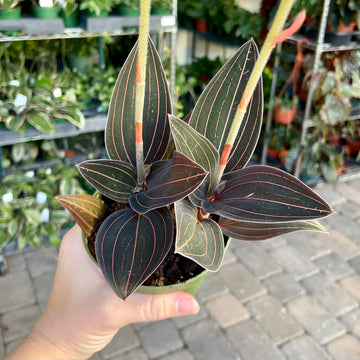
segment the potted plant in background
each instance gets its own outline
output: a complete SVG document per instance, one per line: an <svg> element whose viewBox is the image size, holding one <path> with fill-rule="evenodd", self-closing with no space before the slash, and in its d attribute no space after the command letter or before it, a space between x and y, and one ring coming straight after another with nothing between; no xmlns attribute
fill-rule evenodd
<svg viewBox="0 0 360 360"><path fill-rule="evenodd" d="M275 121L283 125L287 125L291 124L294 120L297 112L297 103L298 101L296 96L290 100L288 96L276 100L274 107L274 117Z"/></svg>
<svg viewBox="0 0 360 360"><path fill-rule="evenodd" d="M53 19L58 18L58 14L59 10L57 6L57 0L32 0L33 5L32 7L32 11L35 17L39 19Z"/></svg>
<svg viewBox="0 0 360 360"><path fill-rule="evenodd" d="M66 0L60 3L62 7L60 11L60 16L62 17L64 24L66 28L73 28L78 26L78 15L79 5L77 1L75 0Z"/></svg>
<svg viewBox="0 0 360 360"><path fill-rule="evenodd" d="M62 196L57 198L72 214L84 233L84 240L89 252L118 296L125 298L141 286L140 292L148 292L183 290L194 292L199 285L192 285L191 290L185 287L193 282L181 276L174 281L183 283L167 286L153 286L164 284L166 264L188 264L192 276L198 274L202 278L210 271L217 271L222 263L227 236L244 240L259 240L298 230L312 229L322 231L322 227L314 219L331 214L332 210L327 203L297 179L283 171L267 166L246 166L253 153L261 128L263 104L261 74L274 47L301 25L302 14L288 30L281 31L293 1L282 1L262 51L259 55L254 40L243 45L215 76L198 100L188 124L172 115L169 91L160 59L153 44L141 26L139 39L121 70L111 100L105 134L106 149L110 159L86 161L78 165L80 173L100 192L94 195ZM141 4L141 22L147 23L151 2L143 0ZM172 133L176 149L172 157L163 159L163 155L170 152L167 148Z"/></svg>
<svg viewBox="0 0 360 360"><path fill-rule="evenodd" d="M21 8L22 7L18 6L23 0L0 0L0 18L1 20L10 19L12 20L21 18Z"/></svg>
<svg viewBox="0 0 360 360"><path fill-rule="evenodd" d="M80 39L69 39L65 40L65 48L66 58L70 69L74 71L76 68L79 73L86 73L93 65L94 60L94 56L98 54L98 46L97 39L93 38L82 38Z"/></svg>
<svg viewBox="0 0 360 360"><path fill-rule="evenodd" d="M81 10L85 11L86 16L91 17L107 17L114 6L116 1L112 0L79 0L80 6L80 10Z"/></svg>
<svg viewBox="0 0 360 360"><path fill-rule="evenodd" d="M151 5L151 14L154 15L169 15L171 14L172 4L172 0L153 0Z"/></svg>
<svg viewBox="0 0 360 360"><path fill-rule="evenodd" d="M139 16L140 12L140 1L138 0L133 1L131 0L118 0L116 3L116 8L119 15L124 16L131 16L131 17L135 16Z"/></svg>

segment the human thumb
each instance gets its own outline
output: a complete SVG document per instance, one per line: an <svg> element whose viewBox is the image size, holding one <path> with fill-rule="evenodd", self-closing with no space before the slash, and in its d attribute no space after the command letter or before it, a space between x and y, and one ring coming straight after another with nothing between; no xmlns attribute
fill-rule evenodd
<svg viewBox="0 0 360 360"><path fill-rule="evenodd" d="M157 295L133 294L135 295L131 300L135 308L132 314L132 318L128 322L138 322L155 321L177 316L195 314L199 311L199 305L192 295L182 292L176 292L176 293Z"/></svg>

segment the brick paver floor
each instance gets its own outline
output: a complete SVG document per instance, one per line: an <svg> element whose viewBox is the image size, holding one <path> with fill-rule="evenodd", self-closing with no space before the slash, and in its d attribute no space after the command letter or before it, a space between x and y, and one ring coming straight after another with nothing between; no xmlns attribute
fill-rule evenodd
<svg viewBox="0 0 360 360"><path fill-rule="evenodd" d="M355 360L360 358L360 179L356 178L341 183L335 188L325 184L319 185L315 190L331 203L337 214L322 220L330 234L302 232L287 235L263 242L250 243L233 240L220 271L208 277L197 295L202 308L198 314L154 323L134 325L121 329L110 344L101 352L93 356L92 360L146 360L150 359L167 360L281 360ZM7 257L9 271L7 275L0 277L0 359L24 337L46 304L56 265L56 249L46 248L16 254Z"/></svg>

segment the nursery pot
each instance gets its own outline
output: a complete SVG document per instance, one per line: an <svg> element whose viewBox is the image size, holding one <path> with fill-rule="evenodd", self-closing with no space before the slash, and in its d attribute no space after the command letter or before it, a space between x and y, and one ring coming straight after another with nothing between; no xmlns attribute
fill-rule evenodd
<svg viewBox="0 0 360 360"><path fill-rule="evenodd" d="M55 7L45 7L33 6L32 9L32 11L35 17L39 19L54 19L58 18L58 8L54 6Z"/></svg>
<svg viewBox="0 0 360 360"><path fill-rule="evenodd" d="M93 57L91 56L84 56L68 55L67 58L69 66L71 70L77 69L80 73L84 73L89 69L91 68L93 61Z"/></svg>
<svg viewBox="0 0 360 360"><path fill-rule="evenodd" d="M205 20L199 19L201 18L196 18L195 21L195 30L200 33L207 33L209 30L209 25L207 21Z"/></svg>
<svg viewBox="0 0 360 360"><path fill-rule="evenodd" d="M122 16L133 17L138 17L140 13L140 9L138 8L131 8L119 6L117 9L118 14Z"/></svg>
<svg viewBox="0 0 360 360"><path fill-rule="evenodd" d="M201 273L194 277L182 282L174 284L163 286L147 286L143 285L137 288L136 292L147 294L153 294L155 295L172 293L175 292L180 291L188 293L192 295L196 294L202 284L204 280L210 273L210 271L204 269ZM87 241L87 237L82 233L83 238L83 242L87 252L93 262L98 266L97 262L93 257L88 247ZM225 247L225 252L229 247L231 240L232 239L228 238Z"/></svg>
<svg viewBox="0 0 360 360"><path fill-rule="evenodd" d="M151 15L171 15L171 9L169 8L155 7L151 7Z"/></svg>
<svg viewBox="0 0 360 360"><path fill-rule="evenodd" d="M65 28L74 28L78 26L78 10L76 10L69 15L65 15L67 14L62 10L60 12L60 16L63 20L63 21Z"/></svg>
<svg viewBox="0 0 360 360"><path fill-rule="evenodd" d="M294 106L291 108L283 110L280 106L276 105L274 108L274 117L277 122L284 125L288 125L293 122L294 119L296 114L296 107Z"/></svg>
<svg viewBox="0 0 360 360"><path fill-rule="evenodd" d="M17 20L21 18L21 8L14 8L16 9L6 10L0 10L0 20ZM19 34L20 31L18 30L3 30L5 31L1 31L4 35L9 36L13 36Z"/></svg>
<svg viewBox="0 0 360 360"><path fill-rule="evenodd" d="M6 10L0 10L0 19L3 20L16 20L21 18L21 8L14 8L16 9Z"/></svg>

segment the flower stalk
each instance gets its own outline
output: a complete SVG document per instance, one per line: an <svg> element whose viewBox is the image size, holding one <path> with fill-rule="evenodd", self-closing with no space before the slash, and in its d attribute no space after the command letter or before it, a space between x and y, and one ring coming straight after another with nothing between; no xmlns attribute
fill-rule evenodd
<svg viewBox="0 0 360 360"><path fill-rule="evenodd" d="M224 147L222 152L217 171L215 175L210 194L214 194L220 183L232 149L252 96L265 68L272 51L279 42L283 41L297 31L301 26L305 18L305 12L301 12L290 27L282 31L284 25L295 0L282 0L280 4L274 20L261 50L239 104Z"/></svg>
<svg viewBox="0 0 360 360"><path fill-rule="evenodd" d="M149 29L149 23L151 0L142 0L140 7L139 39L139 48L137 57L136 76L136 88L135 111L135 128L136 150L136 158L137 176L138 184L142 185L145 177L144 173L143 135L142 137L144 102L145 96L146 74L147 53Z"/></svg>

